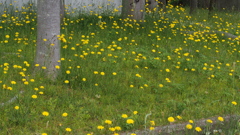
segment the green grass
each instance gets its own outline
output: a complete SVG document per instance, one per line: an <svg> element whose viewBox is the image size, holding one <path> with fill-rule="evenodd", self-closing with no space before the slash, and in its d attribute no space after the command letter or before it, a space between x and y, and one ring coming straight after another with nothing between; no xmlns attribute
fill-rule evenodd
<svg viewBox="0 0 240 135"><path fill-rule="evenodd" d="M168 117L175 117L175 124L214 116L239 115L240 92L239 78L240 74L239 59L240 49L238 40L231 40L221 35L207 34L200 34L190 35L185 31L196 31L217 30L239 35L240 23L240 13L216 12L213 17L208 18L206 10L201 10L194 16L188 15L189 9L168 7L167 13L147 13L144 23L122 20L118 15L104 14L100 20L97 15L87 15L81 14L74 18L70 13L65 17L65 22L62 26L62 33L66 41L61 43L61 74L56 82L52 82L41 76L32 76L32 70L35 65L34 60L36 41L36 14L31 6L23 11L14 14L1 15L0 20L0 80L2 87L0 87L0 103L6 103L15 96L19 96L14 101L1 106L0 117L0 134L35 134L46 133L50 135L55 134L110 134L137 130L169 124ZM232 121L232 133L239 133L239 122ZM121 127L121 131L112 132L108 128L117 126ZM135 124L126 124L127 119L133 119ZM112 124L105 124L106 120L111 120ZM42 115L44 111L49 112L48 116ZM128 118L122 118L122 114L127 114ZM99 126L104 126L103 130L96 129ZM198 134L193 128L191 134ZM149 121L154 121L156 125L151 125ZM147 118L145 124L145 116L151 112ZM232 105L233 100L238 104ZM70 132L65 130L70 127ZM61 115L67 113L66 117ZM14 108L19 105L19 109ZM176 118L181 115L181 119ZM65 84L66 80L70 82ZM198 126L193 124L194 128ZM30 23L26 23L29 19Z"/></svg>

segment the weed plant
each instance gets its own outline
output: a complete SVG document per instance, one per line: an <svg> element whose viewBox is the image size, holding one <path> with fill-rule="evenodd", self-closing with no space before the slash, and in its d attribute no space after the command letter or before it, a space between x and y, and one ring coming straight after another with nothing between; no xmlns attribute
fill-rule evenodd
<svg viewBox="0 0 240 135"><path fill-rule="evenodd" d="M239 134L239 120L232 120L229 129L224 129L224 125L220 125L212 129L210 119L206 124L206 129L194 124L194 120L215 116L219 117L218 123L224 123L224 115L235 115L239 116L240 90L239 80L240 76L240 52L239 39L230 39L226 36L207 32L213 30L224 31L238 36L240 32L240 13L216 12L211 17L207 17L207 11L203 9L191 17L188 8L167 6L167 12L146 10L145 20L141 22L129 19L123 19L117 15L118 9L101 15L92 11L88 15L82 14L70 16L77 11L67 9L65 21L61 26L61 67L56 67L62 70L56 82L52 82L40 75L32 76L32 69L36 66L42 66L34 63L36 40L36 9L31 3L19 10L14 9L10 12L4 11L0 18L0 98L0 134L40 134L44 135L65 134L72 134L76 135L87 134L105 135L110 134L118 134L131 131L133 135L135 130L145 130L151 133L155 127L176 123L189 122L186 126L186 134L220 134L220 130L226 134Z"/></svg>

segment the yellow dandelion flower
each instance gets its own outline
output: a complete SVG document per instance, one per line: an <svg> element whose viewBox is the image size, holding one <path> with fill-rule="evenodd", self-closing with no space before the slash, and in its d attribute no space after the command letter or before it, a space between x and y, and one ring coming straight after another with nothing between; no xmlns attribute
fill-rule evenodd
<svg viewBox="0 0 240 135"><path fill-rule="evenodd" d="M66 128L65 131L70 132L73 130L70 128Z"/></svg>
<svg viewBox="0 0 240 135"><path fill-rule="evenodd" d="M178 115L177 117L179 120L183 118L182 117Z"/></svg>
<svg viewBox="0 0 240 135"><path fill-rule="evenodd" d="M153 126L155 126L155 121L150 121L150 125Z"/></svg>
<svg viewBox="0 0 240 135"><path fill-rule="evenodd" d="M105 75L105 73L104 72L100 72L101 75Z"/></svg>
<svg viewBox="0 0 240 135"><path fill-rule="evenodd" d="M105 128L104 127L100 125L101 126L97 126L97 129L101 130Z"/></svg>
<svg viewBox="0 0 240 135"><path fill-rule="evenodd" d="M191 124L187 124L186 127L188 129L192 129L192 125Z"/></svg>
<svg viewBox="0 0 240 135"><path fill-rule="evenodd" d="M209 119L206 121L209 123L213 123L213 121Z"/></svg>
<svg viewBox="0 0 240 135"><path fill-rule="evenodd" d="M193 120L189 120L189 123L194 123L194 121Z"/></svg>
<svg viewBox="0 0 240 135"><path fill-rule="evenodd" d="M64 83L69 83L69 81L67 80L65 80Z"/></svg>
<svg viewBox="0 0 240 135"><path fill-rule="evenodd" d="M32 95L32 98L36 99L37 97L37 95Z"/></svg>
<svg viewBox="0 0 240 135"><path fill-rule="evenodd" d="M161 89L164 85L163 84L159 84L159 86Z"/></svg>
<svg viewBox="0 0 240 135"><path fill-rule="evenodd" d="M201 132L203 130L199 127L197 127L194 129L198 132Z"/></svg>
<svg viewBox="0 0 240 135"><path fill-rule="evenodd" d="M43 114L41 115L48 116L49 116L49 112L45 111L41 113Z"/></svg>
<svg viewBox="0 0 240 135"><path fill-rule="evenodd" d="M141 77L141 75L140 74L136 74L136 77Z"/></svg>
<svg viewBox="0 0 240 135"><path fill-rule="evenodd" d="M112 125L112 121L110 120L105 120L105 123L110 125L111 123Z"/></svg>
<svg viewBox="0 0 240 135"><path fill-rule="evenodd" d="M233 106L234 105L237 105L237 102L236 101L232 101Z"/></svg>
<svg viewBox="0 0 240 135"><path fill-rule="evenodd" d="M153 127L148 128L151 130L152 130L156 129Z"/></svg>
<svg viewBox="0 0 240 135"><path fill-rule="evenodd" d="M115 131L115 128L114 127L110 127L109 130L113 132Z"/></svg>
<svg viewBox="0 0 240 135"><path fill-rule="evenodd" d="M11 81L11 84L16 84L16 82L15 81Z"/></svg>
<svg viewBox="0 0 240 135"><path fill-rule="evenodd" d="M9 35L5 35L6 38L10 38L10 36Z"/></svg>
<svg viewBox="0 0 240 135"><path fill-rule="evenodd" d="M70 74L70 71L68 70L67 69L66 74Z"/></svg>
<svg viewBox="0 0 240 135"><path fill-rule="evenodd" d="M60 66L56 65L55 67L56 69L60 69Z"/></svg>
<svg viewBox="0 0 240 135"><path fill-rule="evenodd" d="M12 87L7 87L8 90L12 90Z"/></svg>
<svg viewBox="0 0 240 135"><path fill-rule="evenodd" d="M189 53L184 53L184 56L189 56Z"/></svg>
<svg viewBox="0 0 240 135"><path fill-rule="evenodd" d="M115 129L115 130L120 131L121 129L121 127L120 126L116 126Z"/></svg>
<svg viewBox="0 0 240 135"><path fill-rule="evenodd" d="M26 81L25 80L24 84L27 85L30 83Z"/></svg>
<svg viewBox="0 0 240 135"><path fill-rule="evenodd" d="M68 116L68 112L67 114L66 112L61 115L64 117Z"/></svg>
<svg viewBox="0 0 240 135"><path fill-rule="evenodd" d="M14 109L18 110L20 107L19 106L15 106Z"/></svg>
<svg viewBox="0 0 240 135"><path fill-rule="evenodd" d="M136 111L134 111L133 114L135 115L139 112Z"/></svg>
<svg viewBox="0 0 240 135"><path fill-rule="evenodd" d="M222 122L224 121L224 118L222 117L218 117L218 120Z"/></svg>
<svg viewBox="0 0 240 135"><path fill-rule="evenodd" d="M132 119L127 119L126 123L129 124L134 124L134 120Z"/></svg>
<svg viewBox="0 0 240 135"><path fill-rule="evenodd" d="M174 122L175 121L173 117L168 117L168 121L170 122Z"/></svg>
<svg viewBox="0 0 240 135"><path fill-rule="evenodd" d="M127 118L129 116L126 114L122 114L121 118L122 117L123 118Z"/></svg>

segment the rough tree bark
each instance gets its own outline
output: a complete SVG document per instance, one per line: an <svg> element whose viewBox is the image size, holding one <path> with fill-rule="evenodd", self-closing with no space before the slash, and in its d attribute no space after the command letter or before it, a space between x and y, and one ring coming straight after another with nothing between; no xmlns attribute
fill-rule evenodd
<svg viewBox="0 0 240 135"><path fill-rule="evenodd" d="M145 2L145 0L122 0L122 18L129 18L135 20L143 20L144 18Z"/></svg>
<svg viewBox="0 0 240 135"><path fill-rule="evenodd" d="M191 0L190 3L190 14L191 14L195 13L198 7L198 0Z"/></svg>
<svg viewBox="0 0 240 135"><path fill-rule="evenodd" d="M58 40L60 33L60 0L38 0L37 3L37 43L35 60L35 64L36 64L40 65L34 68L34 72L37 73L43 68L41 67L45 67L47 68L42 70L45 72L43 72L46 77L52 80L56 79L58 74L58 70L55 66L60 66L60 41Z"/></svg>

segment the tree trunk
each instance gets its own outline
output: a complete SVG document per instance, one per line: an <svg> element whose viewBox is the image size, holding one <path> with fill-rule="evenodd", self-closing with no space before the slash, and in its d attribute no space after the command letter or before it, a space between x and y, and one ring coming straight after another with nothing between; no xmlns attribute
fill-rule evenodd
<svg viewBox="0 0 240 135"><path fill-rule="evenodd" d="M209 6L208 10L209 10L208 14L208 18L210 18L212 14L213 6L213 2L215 1L211 0L209 2Z"/></svg>
<svg viewBox="0 0 240 135"><path fill-rule="evenodd" d="M240 4L239 0L216 0L216 8L219 10L223 10L223 9L231 11L232 10L238 11L240 8Z"/></svg>
<svg viewBox="0 0 240 135"><path fill-rule="evenodd" d="M190 14L192 14L196 12L198 5L198 0L191 0L190 3Z"/></svg>
<svg viewBox="0 0 240 135"><path fill-rule="evenodd" d="M139 20L143 20L144 18L145 2L145 0L122 0L122 17L124 18L128 18L139 21Z"/></svg>
<svg viewBox="0 0 240 135"><path fill-rule="evenodd" d="M231 10L238 11L240 10L240 1L238 0L233 0L231 3Z"/></svg>
<svg viewBox="0 0 240 135"><path fill-rule="evenodd" d="M162 10L162 11L166 12L166 10L167 0L159 0L158 3L159 1L159 6Z"/></svg>
<svg viewBox="0 0 240 135"><path fill-rule="evenodd" d="M240 11L240 1L239 0L235 0L236 5L235 3L236 7L236 11Z"/></svg>
<svg viewBox="0 0 240 135"><path fill-rule="evenodd" d="M62 25L63 21L63 20L65 16L65 0L60 0L60 12L61 22Z"/></svg>
<svg viewBox="0 0 240 135"><path fill-rule="evenodd" d="M199 0L198 3L198 8L208 8L209 6L210 0Z"/></svg>
<svg viewBox="0 0 240 135"><path fill-rule="evenodd" d="M216 0L216 5L218 10L222 10L225 9L229 10L230 8L229 9L229 4L231 4L231 0L230 1L228 0Z"/></svg>
<svg viewBox="0 0 240 135"><path fill-rule="evenodd" d="M146 0L147 8L151 11L156 11L158 3L158 1L154 0Z"/></svg>
<svg viewBox="0 0 240 135"><path fill-rule="evenodd" d="M43 68L46 77L52 80L56 79L58 74L58 70L55 66L60 66L60 42L58 38L59 38L60 32L60 0L38 0L37 3L37 43L35 60L35 64L39 64L40 65L35 67L34 72L37 73L41 70L42 70L42 67L46 67L46 69Z"/></svg>

